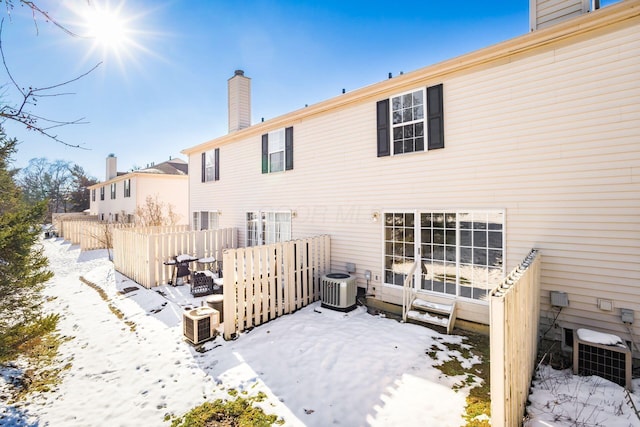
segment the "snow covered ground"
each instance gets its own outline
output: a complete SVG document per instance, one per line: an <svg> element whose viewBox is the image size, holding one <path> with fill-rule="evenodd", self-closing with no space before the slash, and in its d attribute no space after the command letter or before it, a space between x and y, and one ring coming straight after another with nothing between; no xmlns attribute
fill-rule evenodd
<svg viewBox="0 0 640 427"><path fill-rule="evenodd" d="M444 343L461 344L463 337L442 335L429 329L369 314L361 307L347 314L326 310L315 304L244 333L235 341L225 341L219 337L205 344L201 353L184 341L182 334L182 314L185 308L201 305L191 297L187 287L163 286L153 290L143 289L114 271L105 251L80 252L78 247L53 239L43 241L55 276L46 288L46 311L61 313L60 332L73 338L60 346L61 366L71 362L72 368L63 372L60 384L54 391L33 396L28 402L12 405L0 402L0 425L24 427L109 426L163 426L166 414L180 415L206 400L228 397L232 388L255 396L260 390L269 397L260 404L266 412L279 415L287 426L462 426L467 388L453 390L466 376L446 377L433 365L452 357L462 358L460 353L448 350ZM560 381L542 380L534 389L529 410L534 414L528 426L575 425L640 426L635 414L625 402L622 389L598 378L598 385L588 384L588 397L575 388L585 380L555 371L543 371L545 376L563 375ZM557 413L558 409L574 416L581 406L567 396L587 397L596 418L580 425ZM106 303L94 289L79 280L81 276L102 288L110 301ZM440 350L435 361L426 354L434 346ZM108 305L121 311L126 319L118 319ZM5 387L6 370L0 377L0 395ZM471 373L477 359L463 361ZM139 287L134 292L121 293L128 287ZM640 407L638 396L633 394L634 403ZM609 405L612 411L598 409Z"/></svg>

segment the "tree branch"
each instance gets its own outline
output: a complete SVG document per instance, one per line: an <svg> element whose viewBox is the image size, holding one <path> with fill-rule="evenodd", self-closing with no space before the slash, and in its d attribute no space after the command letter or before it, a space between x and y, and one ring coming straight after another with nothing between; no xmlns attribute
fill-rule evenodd
<svg viewBox="0 0 640 427"><path fill-rule="evenodd" d="M4 69L12 84L20 95L21 100L17 106L6 105L0 106L0 118L17 122L25 126L27 130L31 130L69 147L87 149L75 144L69 144L50 132L50 130L62 126L88 123L82 118L69 121L56 120L47 118L34 114L28 107L36 105L39 98L61 96L73 94L69 92L47 93L75 82L85 77L99 67L103 62L99 62L85 73L66 81L43 87L29 87L25 89L20 86L12 74L6 60L1 37L4 23L4 18L0 22L0 55ZM19 0L23 4L32 9L33 13L38 13L68 34L73 36L77 36L58 23L31 1ZM8 8L14 7L10 0L5 0ZM43 122L49 125L42 125Z"/></svg>

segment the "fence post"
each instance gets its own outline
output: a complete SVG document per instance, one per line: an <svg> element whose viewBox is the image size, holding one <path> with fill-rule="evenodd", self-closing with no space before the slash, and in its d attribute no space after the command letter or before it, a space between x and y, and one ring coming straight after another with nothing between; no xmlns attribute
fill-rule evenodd
<svg viewBox="0 0 640 427"><path fill-rule="evenodd" d="M239 316L238 311L237 298L238 288L236 279L238 276L235 270L235 257L236 249L225 250L223 254L223 264L225 268L225 272L223 278L223 291L224 333L224 339L229 341L237 332L237 327L236 320Z"/></svg>

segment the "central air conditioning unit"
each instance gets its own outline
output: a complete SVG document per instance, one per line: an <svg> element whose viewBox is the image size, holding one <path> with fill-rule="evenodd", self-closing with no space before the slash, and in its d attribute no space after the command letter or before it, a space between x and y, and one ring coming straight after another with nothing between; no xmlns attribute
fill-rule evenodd
<svg viewBox="0 0 640 427"><path fill-rule="evenodd" d="M632 363L632 355L630 350L618 336L598 332L585 329L579 329L574 333L573 350L573 373L581 375L595 375L606 379L626 388L631 391Z"/></svg>
<svg viewBox="0 0 640 427"><path fill-rule="evenodd" d="M185 338L195 345L199 344L215 337L216 329L219 325L219 312L211 307L203 306L184 313L183 318L183 331Z"/></svg>
<svg viewBox="0 0 640 427"><path fill-rule="evenodd" d="M321 280L321 306L327 308L344 312L352 310L356 307L356 299L357 289L356 278L348 274L340 273L330 273L323 276Z"/></svg>

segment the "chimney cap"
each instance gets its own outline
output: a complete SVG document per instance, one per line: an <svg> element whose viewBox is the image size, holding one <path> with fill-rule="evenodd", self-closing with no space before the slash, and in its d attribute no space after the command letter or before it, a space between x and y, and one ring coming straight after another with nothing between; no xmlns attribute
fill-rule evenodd
<svg viewBox="0 0 640 427"><path fill-rule="evenodd" d="M240 69L236 70L235 69L234 75L244 76L244 71Z"/></svg>

